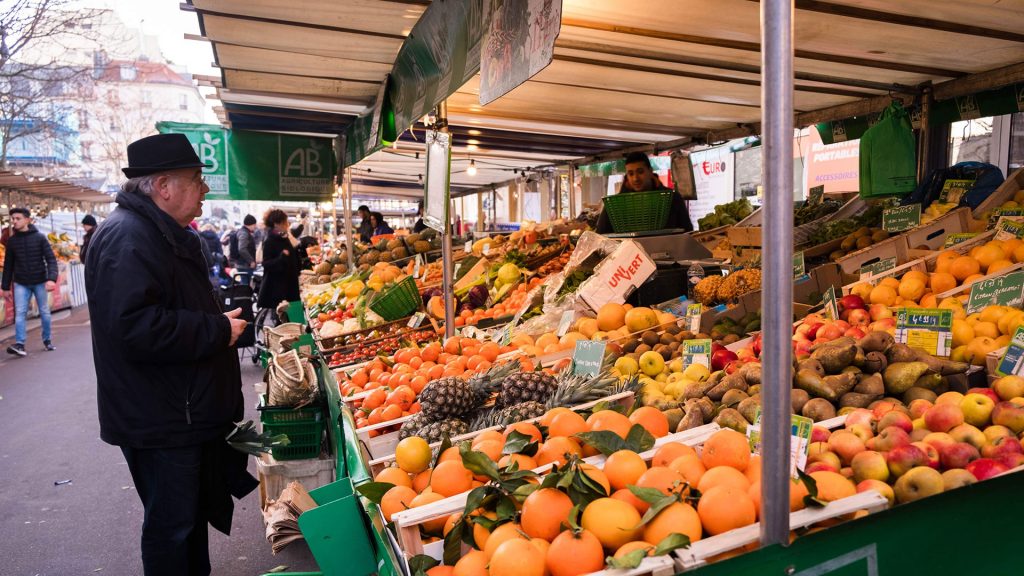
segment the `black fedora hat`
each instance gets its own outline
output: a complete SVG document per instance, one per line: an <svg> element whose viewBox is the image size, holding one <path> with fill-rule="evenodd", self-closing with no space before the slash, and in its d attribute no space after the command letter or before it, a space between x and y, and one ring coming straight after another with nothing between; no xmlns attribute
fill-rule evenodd
<svg viewBox="0 0 1024 576"><path fill-rule="evenodd" d="M127 178L135 178L161 172L186 168L206 168L211 167L202 163L185 135L174 133L168 134L159 134L143 138L128 145L127 150L129 167L121 169Z"/></svg>

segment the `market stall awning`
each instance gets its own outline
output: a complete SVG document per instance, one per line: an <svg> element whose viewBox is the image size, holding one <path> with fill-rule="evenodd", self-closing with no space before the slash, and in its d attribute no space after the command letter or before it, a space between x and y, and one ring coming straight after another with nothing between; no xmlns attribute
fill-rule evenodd
<svg viewBox="0 0 1024 576"><path fill-rule="evenodd" d="M44 198L73 202L107 203L113 201L113 197L100 191L51 178L40 178L17 172L7 171L0 171L0 196L5 192L29 195Z"/></svg>

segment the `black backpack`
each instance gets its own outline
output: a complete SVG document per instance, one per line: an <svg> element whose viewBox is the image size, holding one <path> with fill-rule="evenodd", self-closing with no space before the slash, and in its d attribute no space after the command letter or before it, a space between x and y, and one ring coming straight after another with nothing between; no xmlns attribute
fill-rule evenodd
<svg viewBox="0 0 1024 576"><path fill-rule="evenodd" d="M231 261L236 261L240 258L238 236L241 230L236 230L231 233L229 237L229 257Z"/></svg>

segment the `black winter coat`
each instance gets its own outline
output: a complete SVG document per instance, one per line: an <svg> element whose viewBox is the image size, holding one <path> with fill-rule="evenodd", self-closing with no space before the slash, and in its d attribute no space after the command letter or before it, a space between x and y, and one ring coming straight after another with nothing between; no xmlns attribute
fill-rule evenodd
<svg viewBox="0 0 1024 576"><path fill-rule="evenodd" d="M293 247L287 237L282 236L275 232L270 232L263 244L263 258L262 262L264 273L257 302L259 308L275 308L282 301L290 302L299 300L299 257L297 249ZM282 252L288 251L287 256Z"/></svg>
<svg viewBox="0 0 1024 576"><path fill-rule="evenodd" d="M79 253L79 258L80 262L85 263L87 256L87 251L93 235L95 231L95 227L89 231L84 234L82 242Z"/></svg>
<svg viewBox="0 0 1024 576"><path fill-rule="evenodd" d="M56 259L46 236L39 232L32 224L23 232L16 232L10 237L6 246L2 280L0 286L4 290L10 290L13 283L24 285L34 285L43 283L47 281L56 281L58 277L58 268Z"/></svg>
<svg viewBox="0 0 1024 576"><path fill-rule="evenodd" d="M85 272L98 390L98 402L101 439L110 444L140 448L176 447L199 444L225 434L243 415L243 401L237 352L229 344L231 329L212 290L198 235L180 226L149 199L137 193L119 193L116 200L118 207L97 229L88 252Z"/></svg>

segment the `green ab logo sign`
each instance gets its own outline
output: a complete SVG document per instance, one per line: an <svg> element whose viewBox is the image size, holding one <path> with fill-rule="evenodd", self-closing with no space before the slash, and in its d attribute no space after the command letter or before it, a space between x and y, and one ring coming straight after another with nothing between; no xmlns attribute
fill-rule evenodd
<svg viewBox="0 0 1024 576"><path fill-rule="evenodd" d="M331 164L332 150L323 140L308 138L280 135L278 139L279 159L279 185L281 196L314 195L323 194L325 189L330 193L331 183Z"/></svg>
<svg viewBox="0 0 1024 576"><path fill-rule="evenodd" d="M186 133L196 153L202 162L210 167L203 169L203 174L210 189L209 194L215 195L219 194L228 195L228 189L227 138L223 131L198 131Z"/></svg>

